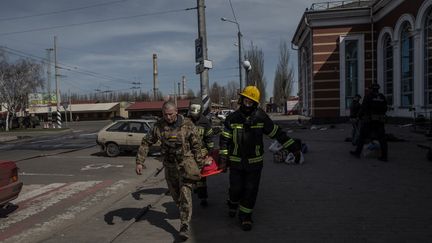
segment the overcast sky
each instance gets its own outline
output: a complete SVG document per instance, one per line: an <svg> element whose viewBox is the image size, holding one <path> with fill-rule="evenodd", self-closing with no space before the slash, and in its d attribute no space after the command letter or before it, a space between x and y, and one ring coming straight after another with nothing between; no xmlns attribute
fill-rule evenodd
<svg viewBox="0 0 432 243"><path fill-rule="evenodd" d="M61 70L60 88L62 92L89 93L98 90L128 91L134 86L131 82L141 82L142 91L151 91L153 87L152 64L152 53L158 54L159 77L159 88L165 95L173 92L174 84L181 81L182 75L186 76L186 88L199 92L199 75L195 74L195 56L194 41L197 37L197 10L184 11L184 9L196 6L196 0L67 0L3 0L0 10L0 46L6 47L10 59L31 55L34 59L46 58L46 48L53 48L54 36L57 36L57 57ZM244 37L242 43L245 50L249 49L251 41L259 48L263 50L264 56L265 75L267 82L267 97L272 96L274 74L278 59L278 49L280 40L290 42L304 10L317 0L231 0L239 24ZM228 0L206 0L206 18L208 45L208 58L213 61L213 69L209 71L210 86L215 82L223 85L232 80L239 82L238 73L237 25L220 21L221 16L234 20ZM291 51L291 60L297 74L297 52Z"/></svg>

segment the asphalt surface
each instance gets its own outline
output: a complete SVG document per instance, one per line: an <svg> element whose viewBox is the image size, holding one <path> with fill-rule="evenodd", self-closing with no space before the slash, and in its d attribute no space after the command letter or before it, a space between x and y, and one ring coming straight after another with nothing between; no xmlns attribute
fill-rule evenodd
<svg viewBox="0 0 432 243"><path fill-rule="evenodd" d="M388 125L386 130L400 141L389 142L389 162L378 161L375 154L366 150L361 159L350 156L349 152L354 147L344 139L350 135L350 124L342 124L313 126L305 125L303 129L299 126L280 117L273 118L284 126L290 136L302 139L310 149L305 155L305 163L301 165L293 165L274 163L270 152L266 152L259 193L253 216L254 226L251 232L243 232L240 228L238 219L228 218L226 204L228 185L228 173L209 177L209 206L205 208L200 207L198 199L194 196L194 207L192 223L192 236L188 242L432 242L432 162L427 161L425 149L418 148L418 143L429 147L430 141L422 134L412 132L410 127ZM86 217L76 219L75 223L53 235L47 236L42 242L178 242L177 231L179 227L178 212L170 196L165 194L167 188L163 176L163 172L155 177L155 173L160 166L160 162L150 158L147 162L148 167L142 176L136 176L131 170L131 178L135 178L138 183L124 190L123 195L118 196L101 210L89 213ZM267 148L272 140L266 140Z"/></svg>

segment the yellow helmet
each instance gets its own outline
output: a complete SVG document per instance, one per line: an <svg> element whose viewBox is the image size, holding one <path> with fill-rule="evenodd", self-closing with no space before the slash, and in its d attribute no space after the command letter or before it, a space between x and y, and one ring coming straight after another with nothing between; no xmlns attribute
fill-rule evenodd
<svg viewBox="0 0 432 243"><path fill-rule="evenodd" d="M260 102L260 92L256 86L246 86L240 94L240 95L248 98L258 103Z"/></svg>

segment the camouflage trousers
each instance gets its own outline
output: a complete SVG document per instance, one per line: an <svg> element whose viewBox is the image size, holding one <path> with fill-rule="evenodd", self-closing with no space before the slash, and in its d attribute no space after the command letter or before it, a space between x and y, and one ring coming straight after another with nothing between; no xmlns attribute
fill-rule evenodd
<svg viewBox="0 0 432 243"><path fill-rule="evenodd" d="M180 218L181 224L185 224L189 225L192 215L192 190L194 182L181 177L178 168L170 166L165 166L165 177L169 191L180 212Z"/></svg>

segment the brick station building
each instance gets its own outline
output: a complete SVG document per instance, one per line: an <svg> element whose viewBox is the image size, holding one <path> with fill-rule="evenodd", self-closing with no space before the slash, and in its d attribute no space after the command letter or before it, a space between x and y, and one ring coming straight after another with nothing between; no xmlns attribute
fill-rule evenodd
<svg viewBox="0 0 432 243"><path fill-rule="evenodd" d="M382 0L366 1L352 0L350 1L333 1L313 4L310 8L305 11L299 23L292 41L293 47L298 50L298 67L300 107L302 114L318 119L340 119L349 115L349 108L354 94L360 94L363 98L367 91L367 87L373 82L377 82L381 87L380 91L386 96L390 107L389 116L396 117L412 117L416 114L423 113L428 117L432 109L432 0Z"/></svg>

